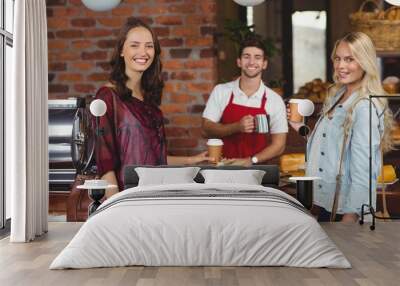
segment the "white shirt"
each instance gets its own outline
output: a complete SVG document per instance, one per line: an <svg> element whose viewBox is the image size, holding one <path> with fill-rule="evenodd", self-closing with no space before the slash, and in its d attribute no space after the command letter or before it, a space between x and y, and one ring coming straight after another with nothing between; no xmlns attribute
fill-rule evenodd
<svg viewBox="0 0 400 286"><path fill-rule="evenodd" d="M207 119L216 123L220 122L223 113L229 102L232 93L233 91L233 103L239 105L250 107L260 107L264 93L266 94L266 112L269 116L270 124L270 131L272 134L277 133L288 133L288 125L285 105L281 97L271 89L266 86L262 81L259 88L255 93L248 97L239 87L239 78L238 80L215 86L209 98L202 116Z"/></svg>

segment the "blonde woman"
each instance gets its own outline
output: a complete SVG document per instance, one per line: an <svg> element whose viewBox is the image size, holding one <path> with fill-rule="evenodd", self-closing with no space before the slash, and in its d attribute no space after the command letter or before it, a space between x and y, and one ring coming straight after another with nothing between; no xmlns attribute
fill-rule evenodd
<svg viewBox="0 0 400 286"><path fill-rule="evenodd" d="M317 122L313 131L309 138L307 149L308 158L306 172L307 176L317 176L322 179L314 182L314 211L321 221L332 219L347 222L356 222L360 214L362 204L369 204L369 94L380 95L385 94L381 84L378 68L375 48L370 38L363 33L355 32L347 35L336 42L331 57L334 68L334 84L330 87L327 99L324 104L321 116ZM377 177L381 167L381 150L386 151L392 149L390 137L393 121L392 115L385 99L374 99L372 111L372 191L376 188ZM339 194L334 204L335 192ZM373 204L375 204L375 194L373 194Z"/></svg>

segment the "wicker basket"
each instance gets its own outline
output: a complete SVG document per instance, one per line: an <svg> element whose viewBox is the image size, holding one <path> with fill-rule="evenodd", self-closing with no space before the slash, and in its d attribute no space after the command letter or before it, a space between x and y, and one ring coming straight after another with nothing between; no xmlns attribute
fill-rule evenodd
<svg viewBox="0 0 400 286"><path fill-rule="evenodd" d="M358 12L350 14L350 22L353 31L358 31L367 34L373 41L377 51L400 51L400 8L395 6L391 7L385 11L379 9L375 1L371 0L367 0L362 3ZM375 12L365 12L364 8L367 3L374 3L376 8Z"/></svg>

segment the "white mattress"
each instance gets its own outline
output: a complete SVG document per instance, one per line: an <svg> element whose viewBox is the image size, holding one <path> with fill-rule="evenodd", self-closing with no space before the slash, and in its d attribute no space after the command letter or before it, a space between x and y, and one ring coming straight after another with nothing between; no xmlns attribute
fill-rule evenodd
<svg viewBox="0 0 400 286"><path fill-rule="evenodd" d="M351 268L350 264L313 217L289 202L300 204L295 199L278 190L261 186L230 184L180 184L175 185L136 187L117 194L102 204L97 213L89 218L72 240L50 265L50 269L105 267L136 265L156 266L276 266ZM253 197L183 196L152 198L139 198L120 200L131 195L146 194L136 192L162 191L179 190L203 193L209 190L215 192L247 190L263 191L273 199Z"/></svg>

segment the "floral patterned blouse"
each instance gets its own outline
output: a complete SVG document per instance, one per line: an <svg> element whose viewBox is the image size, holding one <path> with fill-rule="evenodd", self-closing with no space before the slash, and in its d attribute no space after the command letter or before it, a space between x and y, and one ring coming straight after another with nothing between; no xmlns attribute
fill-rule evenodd
<svg viewBox="0 0 400 286"><path fill-rule="evenodd" d="M102 133L97 139L96 144L96 162L98 175L101 176L109 171L114 170L118 181L119 190L123 190L124 173L124 167L128 165L162 165L167 164L165 131L163 121L163 116L161 110L156 106L142 101L134 97L124 101L111 87L101 87L96 94L96 99L101 99L106 103L107 109L106 114L99 119L99 126Z"/></svg>

